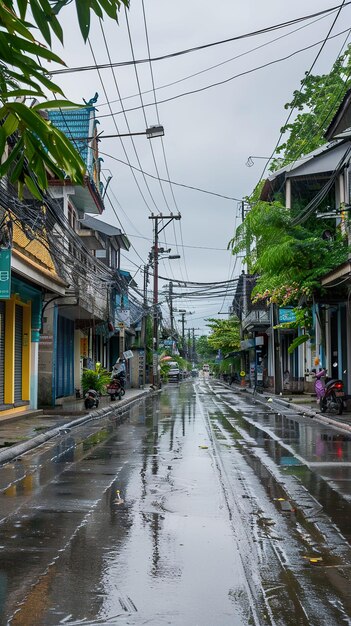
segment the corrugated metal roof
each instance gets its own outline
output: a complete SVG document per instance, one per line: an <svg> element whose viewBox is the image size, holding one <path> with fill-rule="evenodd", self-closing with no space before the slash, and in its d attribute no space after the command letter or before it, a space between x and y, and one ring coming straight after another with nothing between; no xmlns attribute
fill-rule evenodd
<svg viewBox="0 0 351 626"><path fill-rule="evenodd" d="M52 109L48 110L49 119L53 125L65 134L72 142L78 151L85 163L89 172L91 172L93 157L92 151L88 147L88 138L90 135L91 121L95 108L90 106L77 109Z"/></svg>
<svg viewBox="0 0 351 626"><path fill-rule="evenodd" d="M85 215L83 220L80 220L81 225L84 227L90 228L98 231L108 236L117 236L122 234L122 231L118 228L95 218L87 215Z"/></svg>
<svg viewBox="0 0 351 626"><path fill-rule="evenodd" d="M324 154L338 146L342 142L334 141L331 143L325 144L304 156L300 158L273 172L268 178L269 182L273 180L279 176L284 173L288 175L291 171L295 173L291 175L297 175L296 170L304 166L309 162Z"/></svg>
<svg viewBox="0 0 351 626"><path fill-rule="evenodd" d="M280 185L282 180L292 178L303 176L319 175L334 171L343 157L347 152L350 147L350 142L340 139L331 142L322 146L301 158L272 173L266 180L262 189L260 198L266 201L278 185Z"/></svg>
<svg viewBox="0 0 351 626"><path fill-rule="evenodd" d="M85 214L84 220L80 220L81 226L88 228L93 229L109 237L115 237L117 241L120 248L128 251L130 247L130 242L128 238L119 228L106 223L101 220L95 218Z"/></svg>

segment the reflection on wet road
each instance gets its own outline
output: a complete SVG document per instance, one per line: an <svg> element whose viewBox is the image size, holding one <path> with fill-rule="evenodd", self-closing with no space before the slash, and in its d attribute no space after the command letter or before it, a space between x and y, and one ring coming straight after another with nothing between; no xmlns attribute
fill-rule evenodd
<svg viewBox="0 0 351 626"><path fill-rule="evenodd" d="M333 527L328 519L318 518L319 528L282 504L287 502L284 487L292 480L291 488L302 489L295 475L307 466L286 460L306 457L311 463L316 461L304 420L289 424L258 405L253 407L218 388L212 394L206 380L175 385L131 408L125 422L118 425L108 417L73 430L56 442L51 442L0 469L0 556L0 623L13 626L131 624L214 626L264 624L325 626L350 623L349 579L345 564L350 549L336 529L333 550L330 554L322 540ZM320 433L324 446L317 459L330 462L338 452L332 440L323 439L324 428ZM303 505L318 517L318 502L306 496ZM349 453L349 443L344 441L343 454ZM284 438L284 453L278 444ZM345 484L343 496L350 495ZM336 469L328 464L328 474ZM335 483L343 480L335 474Z"/></svg>

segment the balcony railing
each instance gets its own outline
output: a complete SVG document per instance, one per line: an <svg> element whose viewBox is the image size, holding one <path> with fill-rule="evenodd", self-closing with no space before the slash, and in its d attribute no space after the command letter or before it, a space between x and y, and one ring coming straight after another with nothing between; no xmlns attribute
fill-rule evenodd
<svg viewBox="0 0 351 626"><path fill-rule="evenodd" d="M259 309L250 311L242 321L242 326L243 330L247 330L250 327L270 326L269 313L266 309Z"/></svg>

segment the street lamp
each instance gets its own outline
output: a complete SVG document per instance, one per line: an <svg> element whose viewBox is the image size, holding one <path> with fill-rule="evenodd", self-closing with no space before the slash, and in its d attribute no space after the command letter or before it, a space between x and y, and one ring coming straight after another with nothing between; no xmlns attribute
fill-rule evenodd
<svg viewBox="0 0 351 626"><path fill-rule="evenodd" d="M98 140L109 138L136 136L146 135L147 139L151 139L164 136L164 127L160 125L149 126L145 131L137 132L133 132L107 135L100 133L96 135L96 138ZM95 137L88 137L88 141L94 139ZM75 138L77 140L81 140L85 138Z"/></svg>
<svg viewBox="0 0 351 626"><path fill-rule="evenodd" d="M148 139L165 136L164 135L164 127L161 125L153 125L146 129L145 133Z"/></svg>

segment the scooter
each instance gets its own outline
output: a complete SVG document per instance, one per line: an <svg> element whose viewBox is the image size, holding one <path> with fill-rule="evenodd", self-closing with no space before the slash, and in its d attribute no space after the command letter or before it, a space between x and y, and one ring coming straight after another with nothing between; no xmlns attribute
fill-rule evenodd
<svg viewBox="0 0 351 626"><path fill-rule="evenodd" d="M113 380L117 380L120 384L121 388L121 394L122 396L125 395L125 383L126 377L125 379L125 374L123 371L119 373L115 375L114 374Z"/></svg>
<svg viewBox="0 0 351 626"><path fill-rule="evenodd" d="M110 400L113 401L118 397L119 401L125 394L125 376L124 372L120 372L117 374L112 372L111 383L106 387L107 392L110 396Z"/></svg>
<svg viewBox="0 0 351 626"><path fill-rule="evenodd" d="M92 389L90 389L86 392L85 396L84 403L85 408L88 409L97 408L99 405L99 396L98 392Z"/></svg>
<svg viewBox="0 0 351 626"><path fill-rule="evenodd" d="M107 392L110 396L110 400L112 401L116 400L116 396L120 400L125 391L122 387L120 381L116 378L112 378L111 382L107 385L106 390Z"/></svg>
<svg viewBox="0 0 351 626"><path fill-rule="evenodd" d="M322 369L315 373L315 390L317 398L319 402L321 413L330 412L341 415L344 409L344 399L345 397L343 381L339 379L331 379L325 385L322 380L326 375L326 370Z"/></svg>

